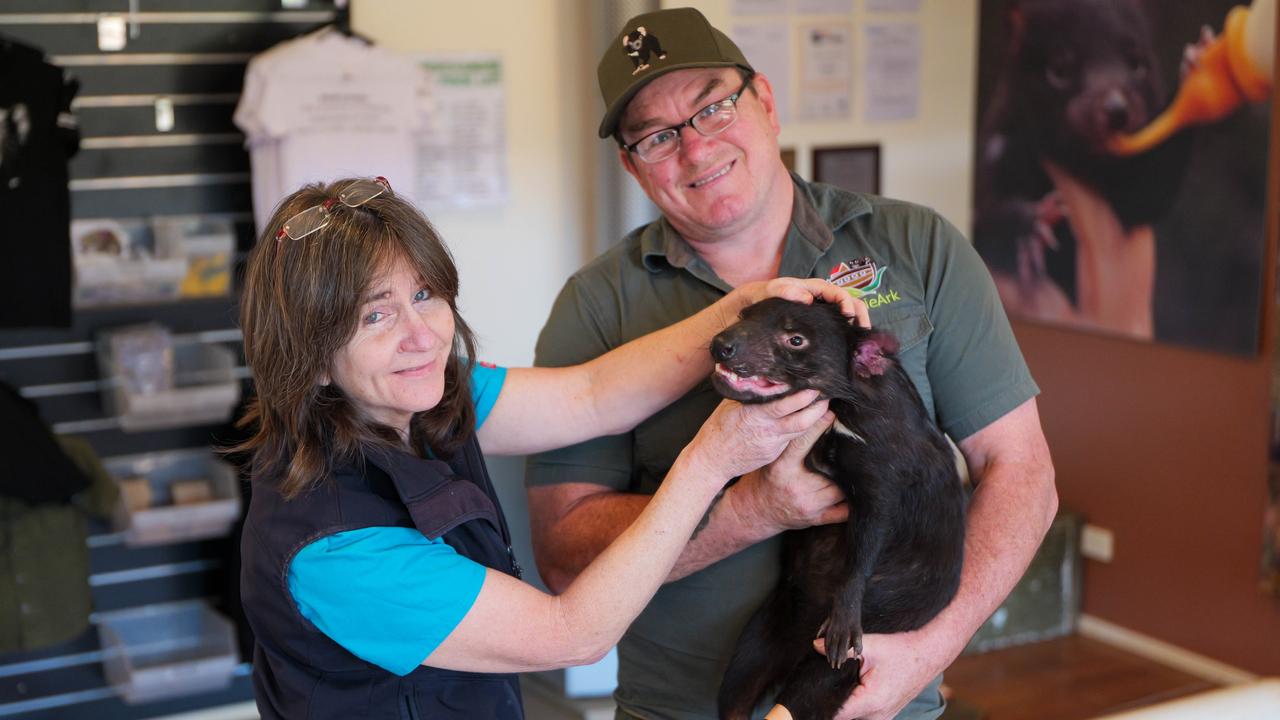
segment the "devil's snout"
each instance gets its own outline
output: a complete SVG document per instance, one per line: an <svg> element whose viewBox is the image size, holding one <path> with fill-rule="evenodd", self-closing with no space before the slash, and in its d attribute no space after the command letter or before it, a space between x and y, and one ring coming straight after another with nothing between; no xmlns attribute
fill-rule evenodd
<svg viewBox="0 0 1280 720"><path fill-rule="evenodd" d="M736 352L736 346L732 338L722 334L713 339L711 347L711 352L714 359L718 362L725 362L731 360L734 356Z"/></svg>

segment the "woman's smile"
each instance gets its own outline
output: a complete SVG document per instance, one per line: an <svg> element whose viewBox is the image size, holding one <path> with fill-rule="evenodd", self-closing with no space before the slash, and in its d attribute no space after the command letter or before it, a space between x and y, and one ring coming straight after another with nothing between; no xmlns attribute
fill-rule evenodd
<svg viewBox="0 0 1280 720"><path fill-rule="evenodd" d="M436 367L437 363L433 362L428 363L395 371L394 374L406 377L419 377L427 375Z"/></svg>

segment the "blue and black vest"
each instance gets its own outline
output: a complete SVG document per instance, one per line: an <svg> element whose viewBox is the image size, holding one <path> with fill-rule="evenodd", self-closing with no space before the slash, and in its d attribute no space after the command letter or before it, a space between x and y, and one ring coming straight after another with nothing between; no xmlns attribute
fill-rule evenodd
<svg viewBox="0 0 1280 720"><path fill-rule="evenodd" d="M445 461L420 459L403 452L370 450L361 466L338 467L331 481L292 501L285 501L270 483L255 481L242 539L241 591L245 612L256 637L253 679L259 712L264 720L306 720L365 718L372 720L483 719L522 720L523 713L517 675L451 671L421 666L403 678L356 657L321 632L298 612L287 583L289 565L296 553L314 540L338 532L376 526L415 527L430 539L441 538L460 554L491 568L519 577L520 571L512 553L509 532L474 435L455 456Z"/></svg>

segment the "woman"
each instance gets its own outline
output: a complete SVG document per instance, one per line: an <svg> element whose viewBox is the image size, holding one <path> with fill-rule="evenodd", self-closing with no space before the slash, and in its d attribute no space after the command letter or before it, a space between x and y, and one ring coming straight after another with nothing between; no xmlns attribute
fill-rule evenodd
<svg viewBox="0 0 1280 720"><path fill-rule="evenodd" d="M426 219L380 177L305 187L282 202L248 261L241 314L245 352L258 392L243 422L255 432L239 449L250 454L254 490L242 540L244 607L256 635L253 682L263 718L522 718L516 672L588 663L605 654L663 581L708 505L728 480L774 460L790 439L825 418L826 405L810 393L756 407L724 402L682 454L644 514L559 597L519 582L507 528L479 453L526 453L625 431L686 391L711 370L706 344L742 307L771 293L809 302L814 297L855 307L846 294L822 281L788 280L742 287L702 313L582 365L558 369L473 367L474 341L454 307L459 285L450 255Z"/></svg>

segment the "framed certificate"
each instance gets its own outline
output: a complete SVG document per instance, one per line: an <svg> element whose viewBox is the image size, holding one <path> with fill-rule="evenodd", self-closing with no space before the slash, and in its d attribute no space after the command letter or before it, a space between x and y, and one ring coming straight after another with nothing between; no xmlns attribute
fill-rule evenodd
<svg viewBox="0 0 1280 720"><path fill-rule="evenodd" d="M812 152L812 172L815 181L830 184L850 191L876 194L880 193L880 145L869 145L814 148Z"/></svg>

